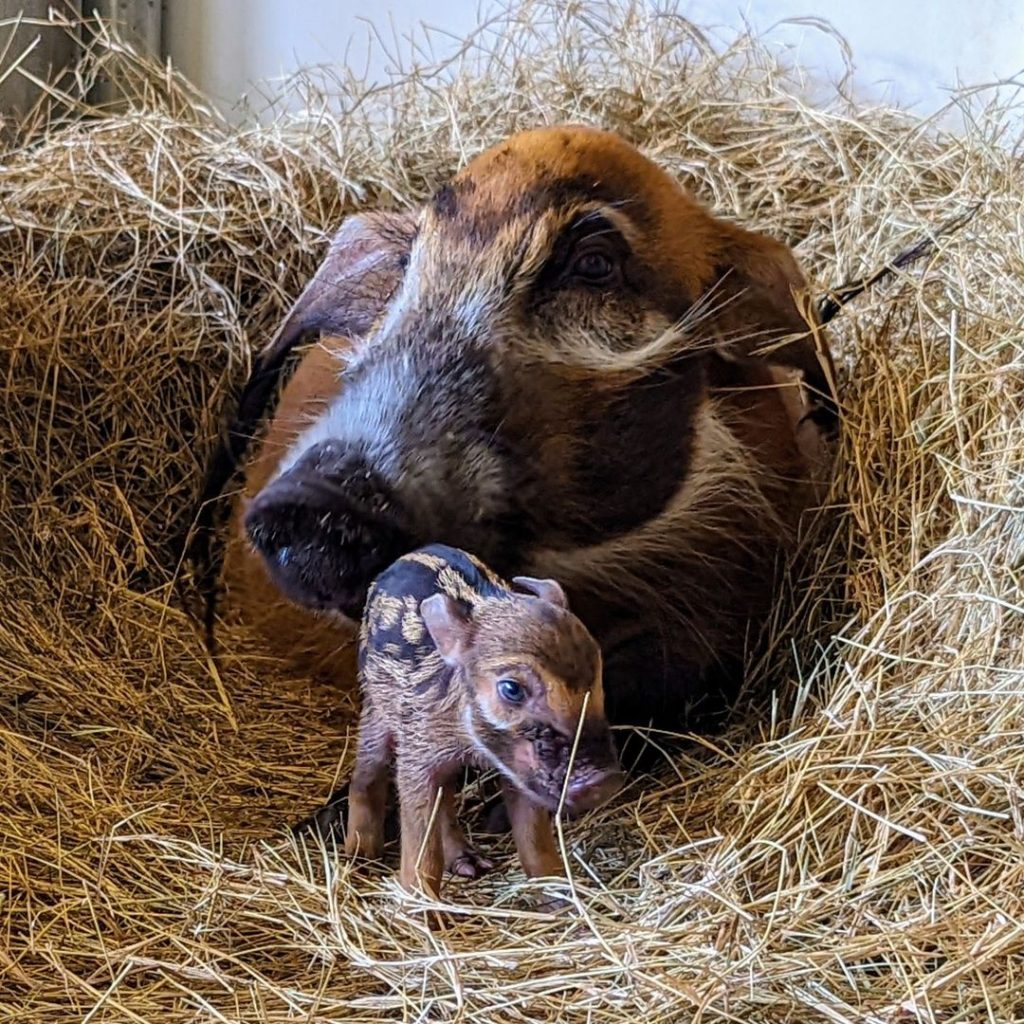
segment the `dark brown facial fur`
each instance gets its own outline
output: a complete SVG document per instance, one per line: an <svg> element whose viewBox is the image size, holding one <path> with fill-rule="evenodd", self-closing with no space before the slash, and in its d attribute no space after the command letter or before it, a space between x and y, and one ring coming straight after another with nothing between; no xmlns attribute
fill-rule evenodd
<svg viewBox="0 0 1024 1024"><path fill-rule="evenodd" d="M311 351L286 393L248 480L240 534L226 572L230 592L271 630L299 608L333 607L354 618L370 581L398 552L436 541L467 548L505 575L520 572L557 577L603 650L609 716L618 723L683 725L713 699L718 672L771 604L774 565L791 542L818 468L798 424L817 394L827 395L827 350L809 334L794 297L804 280L787 247L712 216L662 170L615 135L576 125L525 132L475 158L415 214L369 216L348 234L363 246L337 245L289 321L331 331L354 294L366 312L345 339ZM306 453L328 442L338 453L337 502L315 516L288 510ZM353 290L360 262L380 253L366 291ZM334 647L352 621L327 631Z"/></svg>

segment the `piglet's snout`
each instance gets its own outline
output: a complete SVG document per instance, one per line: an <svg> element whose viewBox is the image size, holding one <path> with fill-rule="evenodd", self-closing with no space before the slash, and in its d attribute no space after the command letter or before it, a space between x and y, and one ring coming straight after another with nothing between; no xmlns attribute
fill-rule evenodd
<svg viewBox="0 0 1024 1024"><path fill-rule="evenodd" d="M336 441L325 441L310 448L295 464L265 487L251 502L243 522L249 539L262 557L271 578L287 597L310 608L338 610L356 620L361 616L369 584L380 571L414 545L404 529L396 500L363 459Z"/></svg>
<svg viewBox="0 0 1024 1024"><path fill-rule="evenodd" d="M624 776L620 770L614 769L609 771L597 774L589 772L578 778L574 776L567 787L566 798L567 804L572 811L585 811L601 806L617 794L623 786Z"/></svg>
<svg viewBox="0 0 1024 1024"><path fill-rule="evenodd" d="M579 812L598 807L614 797L624 784L624 777L609 730L603 728L584 738L579 752L581 756L573 767L566 790L566 804L571 811Z"/></svg>

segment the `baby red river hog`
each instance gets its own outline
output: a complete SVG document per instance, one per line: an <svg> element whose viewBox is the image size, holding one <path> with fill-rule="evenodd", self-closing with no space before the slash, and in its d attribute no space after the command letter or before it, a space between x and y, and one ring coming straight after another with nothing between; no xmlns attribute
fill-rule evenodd
<svg viewBox="0 0 1024 1024"><path fill-rule="evenodd" d="M495 767L502 776L504 797L522 867L529 877L563 873L550 819L564 797L565 810L585 810L603 803L619 790L623 777L604 711L601 652L594 638L569 608L557 581L516 577L508 584L467 552L442 545L430 545L398 559L376 579L370 590L360 632L359 666L363 703L356 763L350 787L346 850L376 858L383 848L385 807L391 764L395 767L401 821L401 883L438 897L444 869L472 878L492 866L470 847L454 815L454 782L459 769L468 764Z"/></svg>

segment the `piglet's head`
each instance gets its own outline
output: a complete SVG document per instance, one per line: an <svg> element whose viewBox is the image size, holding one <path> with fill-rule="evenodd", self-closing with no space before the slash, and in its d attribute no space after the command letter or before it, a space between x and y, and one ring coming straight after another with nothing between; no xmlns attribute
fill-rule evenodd
<svg viewBox="0 0 1024 1024"><path fill-rule="evenodd" d="M472 610L446 594L435 595L421 602L421 615L439 652L467 689L463 723L478 752L531 799L553 811L557 809L564 789L566 809L577 812L603 804L622 787L622 773L604 710L601 652L594 638L568 607L563 590L555 581L518 577L513 581L521 593L485 601ZM570 757L578 730L580 739L570 769Z"/></svg>

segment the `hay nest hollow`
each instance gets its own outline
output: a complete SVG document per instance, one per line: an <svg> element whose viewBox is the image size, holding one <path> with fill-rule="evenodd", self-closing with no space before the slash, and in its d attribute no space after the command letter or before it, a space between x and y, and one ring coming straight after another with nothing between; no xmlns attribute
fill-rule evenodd
<svg viewBox="0 0 1024 1024"><path fill-rule="evenodd" d="M639 4L562 5L554 0L512 8L445 66L412 70L376 91L338 76L300 81L308 113L234 129L167 69L149 65L106 28L94 36L75 88L103 73L125 92L126 108L28 124L0 163L0 316L3 414L0 420L0 735L4 825L0 843L0 1016L12 1021L617 1021L642 1013L644 1021L1007 1021L1024 1017L1023 569L1024 565L1024 257L1021 164L1005 134L1006 108L980 94L959 97L966 130L952 135L893 110L859 108L841 97L810 106L798 73L751 37L719 53L681 16ZM218 424L249 366L348 210L421 199L470 154L519 127L573 118L619 129L716 207L792 244L821 288L871 269L951 215L983 200L981 212L928 260L856 302L833 325L845 418L832 528L817 539L813 574L781 599L768 690L715 742L697 743L643 791L565 830L574 912L557 918L528 911L507 840L496 843L501 869L482 882L449 887L457 922L443 937L424 930L384 869L355 868L332 847L293 839L287 827L323 800L349 765L351 708L272 663L239 629L227 635L224 673L216 674L172 593L172 537L192 510Z"/></svg>

